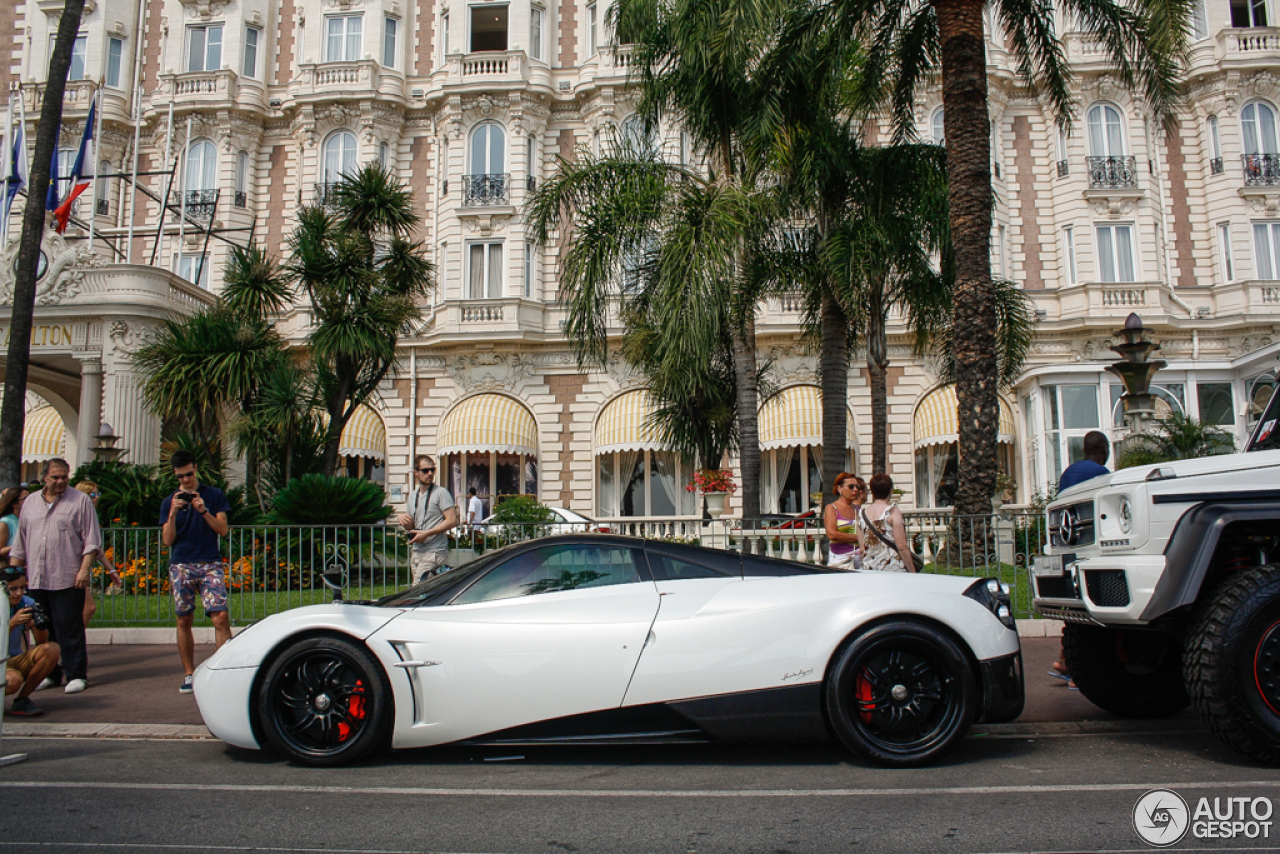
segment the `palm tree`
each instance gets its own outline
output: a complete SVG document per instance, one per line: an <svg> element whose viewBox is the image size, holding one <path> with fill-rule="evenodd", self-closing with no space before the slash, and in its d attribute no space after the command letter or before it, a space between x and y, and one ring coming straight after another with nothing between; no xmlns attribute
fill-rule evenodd
<svg viewBox="0 0 1280 854"><path fill-rule="evenodd" d="M423 243L408 238L421 219L412 206L412 195L388 171L373 163L338 182L333 210L318 205L303 207L290 242L291 257L286 269L308 299L314 323L306 341L317 375L320 398L329 417L322 472L329 477L336 471L342 430L357 407L371 396L397 361L397 341L422 314L418 302L434 289L434 266L427 260Z"/></svg>
<svg viewBox="0 0 1280 854"><path fill-rule="evenodd" d="M990 178L990 130L984 33L986 0L835 0L810 7L804 25L793 29L781 47L798 63L808 61L809 52L795 47L813 39L828 44L831 55L844 59L853 43L863 45L858 84L864 105L886 104L902 139L914 136L913 111L917 89L935 72L941 71L949 184L950 232L955 249L954 328L965 331L955 337L960 457L962 468L955 509L959 514L988 512L997 474L998 387L997 318L990 263L993 197ZM1043 94L1062 123L1071 121L1070 71L1054 23L1055 8L1098 43L1126 86L1141 88L1149 106L1171 126L1192 3L1187 0L1131 0L1069 0L1053 5L1022 0L991 0L1029 91Z"/></svg>
<svg viewBox="0 0 1280 854"><path fill-rule="evenodd" d="M1134 434L1129 436L1118 456L1117 469L1121 468L1232 453L1235 447L1231 435L1218 427L1198 420L1181 412L1171 412L1166 418L1154 420L1154 432Z"/></svg>
<svg viewBox="0 0 1280 854"><path fill-rule="evenodd" d="M30 362L30 344L33 325L38 260L45 227L45 189L49 186L51 164L59 138L65 88L85 0L67 0L63 6L50 59L35 142L16 269L5 370L4 398L0 408L0 483L18 483L21 478L21 453L25 423L25 403Z"/></svg>

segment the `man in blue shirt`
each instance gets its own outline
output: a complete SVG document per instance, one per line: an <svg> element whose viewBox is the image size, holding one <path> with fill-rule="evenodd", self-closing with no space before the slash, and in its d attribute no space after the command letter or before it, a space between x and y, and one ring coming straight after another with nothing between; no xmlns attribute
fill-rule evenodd
<svg viewBox="0 0 1280 854"><path fill-rule="evenodd" d="M1109 457L1109 441L1101 431L1091 431L1084 436L1084 459L1069 466L1062 472L1057 489L1059 494L1074 486L1099 476L1111 473L1104 465ZM1049 675L1068 681L1071 688L1075 688L1075 683L1071 681L1064 657L1060 652L1059 659L1052 664Z"/></svg>
<svg viewBox="0 0 1280 854"><path fill-rule="evenodd" d="M1058 486L1059 494L1076 485L1096 477L1110 473L1105 464L1109 457L1109 442L1104 433L1097 431L1092 431L1085 435L1083 445L1085 458L1069 466L1061 475Z"/></svg>
<svg viewBox="0 0 1280 854"><path fill-rule="evenodd" d="M5 576L10 606L8 657L5 666L5 695L16 694L9 714L17 716L38 716L43 713L29 698L43 680L51 674L59 662L60 648L56 642L47 642L48 631L47 617L41 619L34 599L26 595L28 583L24 570L16 569L8 572ZM32 644L32 634L37 642Z"/></svg>
<svg viewBox="0 0 1280 854"><path fill-rule="evenodd" d="M196 595L200 596L205 611L214 624L216 648L230 639L225 570L219 547L219 538L229 533L228 513L229 505L223 491L200 483L193 453L179 449L172 455L171 462L180 485L179 492L164 499L160 512L163 542L170 547L170 582L175 604L178 648L185 674L179 693L192 694L194 663L194 638L192 630Z"/></svg>

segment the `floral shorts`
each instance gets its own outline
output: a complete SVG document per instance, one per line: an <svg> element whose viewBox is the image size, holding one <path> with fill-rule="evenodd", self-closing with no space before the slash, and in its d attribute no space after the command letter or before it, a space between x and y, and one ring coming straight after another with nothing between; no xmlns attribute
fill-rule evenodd
<svg viewBox="0 0 1280 854"><path fill-rule="evenodd" d="M171 564L170 569L171 590L174 598L175 612L178 616L185 616L193 613L195 609L195 595L199 592L206 615L216 612L228 611L224 564L220 560L212 562L181 564Z"/></svg>

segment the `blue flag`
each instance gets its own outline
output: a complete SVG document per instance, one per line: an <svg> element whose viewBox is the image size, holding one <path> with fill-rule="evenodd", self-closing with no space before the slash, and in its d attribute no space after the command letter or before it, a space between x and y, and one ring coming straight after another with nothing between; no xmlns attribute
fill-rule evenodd
<svg viewBox="0 0 1280 854"><path fill-rule="evenodd" d="M49 184L46 196L46 211L54 211L59 206L60 200L59 189L58 152L55 148L52 158L50 168L50 177Z"/></svg>

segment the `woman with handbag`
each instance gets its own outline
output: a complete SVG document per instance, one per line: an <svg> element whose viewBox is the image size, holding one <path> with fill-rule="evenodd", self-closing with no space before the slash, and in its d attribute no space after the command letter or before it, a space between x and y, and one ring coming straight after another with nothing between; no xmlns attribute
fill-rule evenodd
<svg viewBox="0 0 1280 854"><path fill-rule="evenodd" d="M894 485L891 478L886 473L877 473L871 477L869 485L872 501L861 508L857 519L861 533L863 569L900 572L918 571L913 555L908 546L903 517L898 507L888 502Z"/></svg>
<svg viewBox="0 0 1280 854"><path fill-rule="evenodd" d="M858 526L858 508L865 493L865 487L857 476L847 472L841 472L835 480L833 492L838 500L827 505L824 511L824 529L830 544L828 566L846 571L858 568L859 545Z"/></svg>

